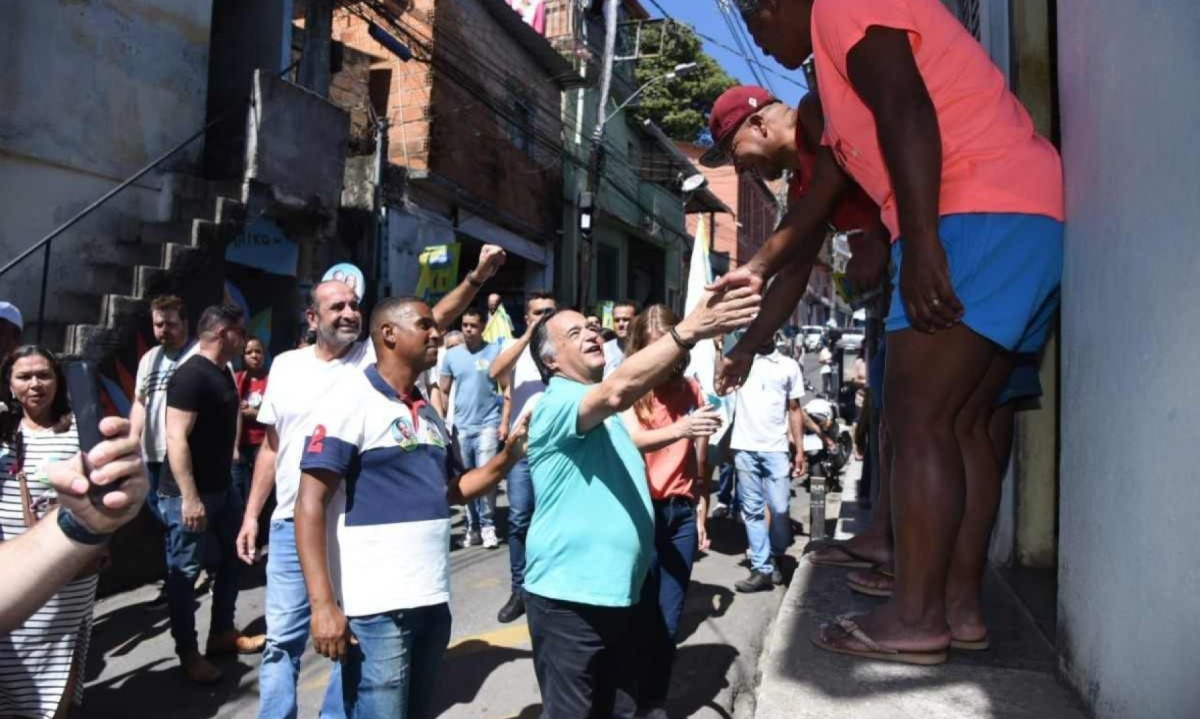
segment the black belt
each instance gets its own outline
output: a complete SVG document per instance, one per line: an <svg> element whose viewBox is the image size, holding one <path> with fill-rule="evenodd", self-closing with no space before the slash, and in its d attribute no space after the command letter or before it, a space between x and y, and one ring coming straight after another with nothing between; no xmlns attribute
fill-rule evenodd
<svg viewBox="0 0 1200 719"><path fill-rule="evenodd" d="M696 501L691 497L680 495L673 495L663 499L656 499L652 500L654 505L659 506L669 506L673 504L682 504L691 507L695 507Z"/></svg>

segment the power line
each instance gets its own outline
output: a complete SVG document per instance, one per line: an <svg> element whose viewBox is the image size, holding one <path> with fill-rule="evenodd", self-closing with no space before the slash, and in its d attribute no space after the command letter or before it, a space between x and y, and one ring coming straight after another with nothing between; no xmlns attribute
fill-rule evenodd
<svg viewBox="0 0 1200 719"><path fill-rule="evenodd" d="M650 0L651 4L666 18L677 24L687 27L698 37L704 41L742 58L752 70L756 67L766 73L807 91L809 89L806 83L797 80L766 65L759 60L708 35L701 32L693 25L676 19L656 0Z"/></svg>

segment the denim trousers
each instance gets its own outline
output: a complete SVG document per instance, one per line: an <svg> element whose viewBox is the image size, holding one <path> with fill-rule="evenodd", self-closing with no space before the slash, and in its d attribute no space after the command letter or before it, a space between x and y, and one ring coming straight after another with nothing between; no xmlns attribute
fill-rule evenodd
<svg viewBox="0 0 1200 719"><path fill-rule="evenodd" d="M644 663L639 682L639 708L662 707L668 694L679 629L692 569L698 547L696 504L688 497L672 497L653 501L655 517L655 536L654 553L641 596L641 617L646 626L640 633L644 641L640 656Z"/></svg>
<svg viewBox="0 0 1200 719"><path fill-rule="evenodd" d="M523 586L523 579L525 568L525 541L534 508L534 496L530 470L527 459L522 458L511 469L507 479L507 495L509 506L507 538L509 554L512 592L518 592Z"/></svg>
<svg viewBox="0 0 1200 719"><path fill-rule="evenodd" d="M536 674L543 705L542 717L548 719L632 719L637 711L635 696L638 670L641 666L636 657L640 642L637 631L638 607L604 607L561 601L530 593L525 598Z"/></svg>
<svg viewBox="0 0 1200 719"><path fill-rule="evenodd" d="M431 716L431 701L441 660L450 640L451 617L448 605L444 604L395 611L369 616L349 618L349 629L358 642L350 647L342 669L341 680L347 716L351 719L422 719Z"/></svg>
<svg viewBox="0 0 1200 719"><path fill-rule="evenodd" d="M210 635L234 629L234 618L242 564L236 556L235 543L237 533L241 525L242 505L233 488L201 496L208 524L203 532L191 532L184 527L182 515L182 497L159 496L159 508L167 526L166 541L166 560L167 570L166 589L171 630L176 652L180 657L199 650L195 626L194 583L202 567L206 565L206 554L215 558L216 577L213 586L213 602L211 612Z"/></svg>
<svg viewBox="0 0 1200 719"><path fill-rule="evenodd" d="M770 574L774 569L772 556L783 554L793 541L789 510L791 491L791 468L787 452L759 452L738 450L734 458L742 507L742 514L751 555L751 570ZM765 515L766 508L771 512L770 527L768 531Z"/></svg>
<svg viewBox="0 0 1200 719"><path fill-rule="evenodd" d="M729 507L731 512L737 512L740 508L739 496L737 491L736 474L732 463L723 463L718 470L718 478L717 501Z"/></svg>
<svg viewBox="0 0 1200 719"><path fill-rule="evenodd" d="M484 466L499 452L498 427L478 427L476 428L456 428L464 469L469 470ZM467 503L467 522L469 531L476 531L483 527L494 527L494 513L496 498L496 489L494 487L482 496Z"/></svg>
<svg viewBox="0 0 1200 719"><path fill-rule="evenodd" d="M247 503L252 482L254 464L261 445L244 445L239 448L239 460L232 465L232 483L243 503L243 507Z"/></svg>
<svg viewBox="0 0 1200 719"><path fill-rule="evenodd" d="M259 690L260 696L259 719L297 719L297 683L303 654L309 637L311 612L305 583L295 543L294 521L290 520L272 520L270 525L265 608L266 642L259 671ZM342 719L345 715L341 683L342 664L335 662L331 664L330 676L319 715L323 719Z"/></svg>
<svg viewBox="0 0 1200 719"><path fill-rule="evenodd" d="M152 515L161 525L166 526L166 522L160 508L158 490L163 464L162 462L145 462L147 473L149 488L146 497L146 503Z"/></svg>

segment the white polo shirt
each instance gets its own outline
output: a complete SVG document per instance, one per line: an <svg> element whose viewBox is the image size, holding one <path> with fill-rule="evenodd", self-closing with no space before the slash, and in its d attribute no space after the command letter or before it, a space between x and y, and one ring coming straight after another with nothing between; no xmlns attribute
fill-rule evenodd
<svg viewBox="0 0 1200 719"><path fill-rule="evenodd" d="M347 616L363 616L444 603L449 600L449 559L450 509L447 498L448 477L462 471L441 418L416 389L411 397L400 397L372 365L362 371L344 374L318 410L313 412L314 423L299 466L302 471L327 470L342 478L327 508L327 549L332 585Z"/></svg>
<svg viewBox="0 0 1200 719"><path fill-rule="evenodd" d="M257 418L260 423L273 426L278 436L275 487L277 505L271 520L292 520L300 479L300 460L309 435L315 423L312 419L316 410L322 407L322 398L344 373L360 373L363 368L375 362L375 351L369 340L355 343L342 358L325 362L315 355L315 345L285 352L276 357L270 369L267 386Z"/></svg>
<svg viewBox="0 0 1200 719"><path fill-rule="evenodd" d="M746 381L736 393L736 407L730 446L733 450L764 452L788 452L787 406L790 399L799 400L806 394L800 367L796 361L774 350L770 355L756 355Z"/></svg>

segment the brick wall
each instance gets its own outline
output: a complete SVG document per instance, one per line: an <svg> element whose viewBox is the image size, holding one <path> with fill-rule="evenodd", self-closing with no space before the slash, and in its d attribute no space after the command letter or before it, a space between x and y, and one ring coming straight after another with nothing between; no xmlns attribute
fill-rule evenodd
<svg viewBox="0 0 1200 719"><path fill-rule="evenodd" d="M413 170L430 170L466 189L475 199L548 234L559 227L562 190L560 90L523 47L498 24L479 0L417 0L401 19L403 31L388 30L412 47L417 59L404 64L368 36L366 23L350 13L339 14L334 24L334 36L348 46L377 57L370 68L376 72L391 71L386 100L391 123L389 159Z"/></svg>

